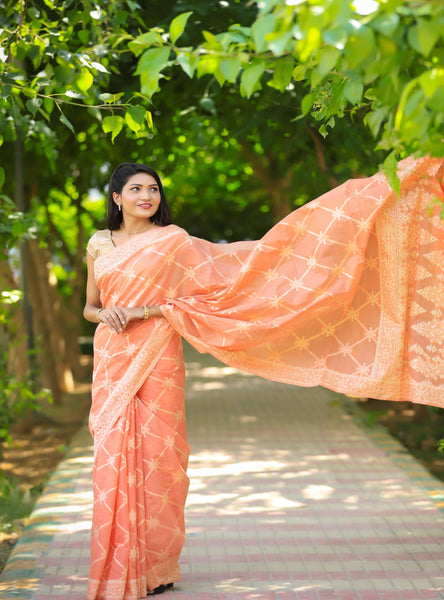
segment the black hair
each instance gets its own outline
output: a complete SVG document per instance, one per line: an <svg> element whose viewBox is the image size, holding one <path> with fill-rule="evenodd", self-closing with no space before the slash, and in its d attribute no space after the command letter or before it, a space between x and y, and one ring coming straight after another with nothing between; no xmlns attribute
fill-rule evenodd
<svg viewBox="0 0 444 600"><path fill-rule="evenodd" d="M121 163L114 171L110 179L107 196L108 200L106 223L107 228L112 231L120 229L123 218L122 214L113 198L114 193L121 194L123 188L131 176L141 172L151 175L156 181L159 187L161 199L158 209L150 220L157 225L165 226L172 223L171 213L167 203L161 179L155 170L143 164L137 163Z"/></svg>

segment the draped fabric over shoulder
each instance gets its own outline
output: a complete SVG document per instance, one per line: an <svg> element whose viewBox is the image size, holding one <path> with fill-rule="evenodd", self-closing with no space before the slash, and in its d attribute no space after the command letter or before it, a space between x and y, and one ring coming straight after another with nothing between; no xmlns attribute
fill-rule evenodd
<svg viewBox="0 0 444 600"><path fill-rule="evenodd" d="M178 561L184 539L183 511L188 485L186 470L189 450L186 442L184 412L184 374L180 335L202 352L209 352L228 364L271 379L306 386L321 385L347 394L444 406L444 221L439 217L440 205L433 200L443 198L443 160L427 158L400 162L401 196L397 196L390 188L383 174L348 182L290 214L258 241L218 245L190 236L177 226L156 227L95 259L95 274L103 306L161 305L165 318L130 324L125 334L113 334L101 323L95 334L95 363L90 424L95 443L94 500L91 567L88 600L134 600L145 597L146 590L180 579Z"/></svg>

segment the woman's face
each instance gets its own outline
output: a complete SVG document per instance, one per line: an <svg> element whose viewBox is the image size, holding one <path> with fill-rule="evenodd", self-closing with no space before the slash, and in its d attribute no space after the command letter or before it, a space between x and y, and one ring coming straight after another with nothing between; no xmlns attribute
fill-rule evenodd
<svg viewBox="0 0 444 600"><path fill-rule="evenodd" d="M122 189L121 194L114 193L113 198L117 205L121 205L123 217L146 219L152 218L158 209L161 199L159 186L154 177L144 172L139 172L129 178L127 182Z"/></svg>

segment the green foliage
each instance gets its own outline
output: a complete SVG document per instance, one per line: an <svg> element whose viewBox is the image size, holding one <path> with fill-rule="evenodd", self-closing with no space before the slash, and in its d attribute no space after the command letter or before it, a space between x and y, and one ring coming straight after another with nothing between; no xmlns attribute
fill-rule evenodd
<svg viewBox="0 0 444 600"><path fill-rule="evenodd" d="M306 91L298 96L299 116L311 113L319 123L320 130L323 135L337 123L337 119L359 111L382 149L391 153L386 165L389 177L394 159L413 152L444 156L444 46L442 32L444 28L444 4L440 2L407 2L396 0L366 4L346 0L319 0L291 2L284 0L257 2L257 13L249 26L232 25L218 33L202 30L203 40L193 46L179 47L164 34L154 38L154 30L143 33L130 44L130 48L147 57L139 67L142 91L150 96L159 91L159 82L163 73L166 77L173 63L177 64L191 77L208 76L215 79L220 86L236 84L241 95L247 98L262 91L264 83L286 94L293 89L295 82L302 81ZM194 16L184 12L172 22L179 23L191 22ZM148 52L162 58L151 63Z"/></svg>
<svg viewBox="0 0 444 600"><path fill-rule="evenodd" d="M89 110L90 118L97 120L114 141L125 123L129 130L137 133L150 130L151 119L146 117L146 98L135 90L115 93L110 92L113 74L118 72L121 54L128 53L127 43L132 39L131 28L135 32L139 24L136 11L137 3L121 0L103 2L99 8L91 2L36 2L31 8L19 0L0 0L0 144L14 141L19 133L26 141L44 139L44 144L36 145L37 151L45 156L54 170L58 154L59 137L54 135L58 123L67 128L72 137L77 135L75 110ZM175 28L185 24L184 18L180 18ZM4 171L0 171L0 188L4 179Z"/></svg>
<svg viewBox="0 0 444 600"><path fill-rule="evenodd" d="M296 2L276 0L230 8L249 23L221 21L219 31L200 28L212 9L192 2L182 2L180 6L193 9L177 14L179 3L165 2L165 24L148 26L152 11L140 11L137 4L121 0L104 2L98 7L91 3L42 3L29 8L18 0L2 0L0 6L2 15L0 19L0 83L1 139L12 140L18 130L39 137L54 126L54 114L73 135L76 131L75 121L67 115L72 107L87 107L113 141L125 127L136 135L146 136L151 127L151 115L145 118L149 101L174 74L175 64L191 78L211 77L221 86L235 85L242 96L249 98L263 90L265 84L287 94L299 80L305 89L298 97L299 117L310 112L317 120L324 136L341 118L358 110L383 150L399 156L414 152L442 155L444 88L444 4L440 2L376 1L368 5L347 0L303 0ZM139 79L139 91L133 82L117 93L110 92L110 86L124 63ZM54 144L49 143L43 151L53 164L55 158ZM137 58L137 64L131 61L130 53Z"/></svg>
<svg viewBox="0 0 444 600"><path fill-rule="evenodd" d="M18 378L11 370L10 357L14 348L18 343L18 336L12 324L12 313L15 304L21 300L22 294L19 290L3 290L0 295L0 424L0 444L5 441L10 442L10 435L9 431L12 424L16 422L19 417L29 410L39 410L41 400L50 400L51 396L48 390L42 390L36 393L32 389L32 384L29 378ZM0 458L1 456L1 445L0 447Z"/></svg>
<svg viewBox="0 0 444 600"><path fill-rule="evenodd" d="M16 210L16 207L12 200L6 195L0 195L0 238L3 248L12 248L18 243L23 240L35 238L38 232L38 228L32 215L23 213ZM0 252L0 260L6 258Z"/></svg>
<svg viewBox="0 0 444 600"><path fill-rule="evenodd" d="M13 479L6 476L0 472L0 532L10 533L15 531L18 520L25 518L30 514L36 498L42 491L41 486L36 486L30 489L24 489Z"/></svg>

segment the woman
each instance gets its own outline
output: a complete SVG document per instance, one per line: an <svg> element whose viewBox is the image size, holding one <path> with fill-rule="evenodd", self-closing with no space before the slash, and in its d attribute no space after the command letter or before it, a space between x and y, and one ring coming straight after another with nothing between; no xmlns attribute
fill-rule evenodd
<svg viewBox="0 0 444 600"><path fill-rule="evenodd" d="M92 407L89 420L95 448L92 550L88 599L138 599L146 596L147 592L160 593L181 577L178 561L184 539L184 505L188 487L186 472L189 451L185 439L184 398L184 368L179 337L161 316L160 309L153 305L157 297L155 284L146 286L127 265L130 252L137 250L148 234L157 237L171 220L161 182L155 171L142 165L122 164L116 170L109 181L107 230L97 232L88 243L87 262L88 268L87 297L84 313L85 319L102 324L96 330ZM142 248L138 257L146 268L150 261L148 254Z"/></svg>
<svg viewBox="0 0 444 600"><path fill-rule="evenodd" d="M88 600L134 600L166 590L181 577L178 562L184 539L183 511L188 487L184 408L184 370L179 336L187 338L198 350L211 353L228 364L272 379L306 386L322 385L347 394L444 406L444 316L444 226L435 197L443 198L443 160L427 158L400 162L401 197L396 196L381 173L367 179L349 181L284 218L259 241L217 245L191 236L172 223L159 176L145 165L123 163L110 178L107 230L95 233L88 245L88 279L85 318L96 323L93 398L90 420L95 449L92 551Z"/></svg>

